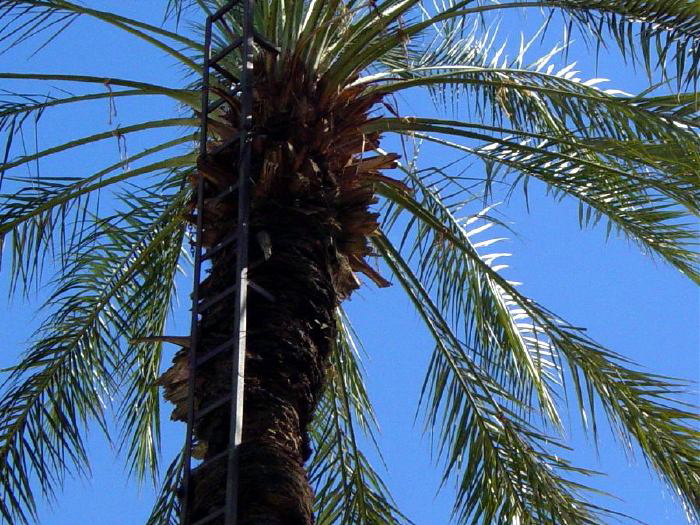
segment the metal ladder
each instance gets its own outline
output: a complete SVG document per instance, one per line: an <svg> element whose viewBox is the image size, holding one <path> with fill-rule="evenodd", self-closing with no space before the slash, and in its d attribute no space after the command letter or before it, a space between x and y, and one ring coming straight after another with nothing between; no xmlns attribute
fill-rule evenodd
<svg viewBox="0 0 700 525"><path fill-rule="evenodd" d="M204 177L200 170L197 180L196 226L194 238L194 276L189 363L187 432L184 450L184 471L182 488L181 525L205 525L223 517L225 525L236 525L238 485L238 450L242 437L247 315L246 309L248 288L253 287L265 295L265 291L248 281L248 259L251 177L252 83L254 42L261 49L271 52L279 52L276 48L256 32L253 26L253 14L254 0L232 0L206 19L201 107L200 159L204 159L240 141L238 183L228 187L216 199L238 192L238 229L203 254L202 234L204 191ZM230 95L240 97L240 123L238 136L224 143L212 152L207 151L209 115L226 102L223 97L210 104L210 76L212 68L233 85ZM196 466L192 466L193 432L195 424L199 418L230 402L230 428L228 445L224 451ZM202 468L227 457L227 474L225 500L222 507L194 521L191 515L193 499L192 472L197 468ZM195 411L194 396L197 368L210 358L226 351L232 351L231 395ZM200 338L198 321L200 314L214 303L224 299L235 292L234 325L235 335L229 341L198 357L197 353ZM236 284L204 302L200 301L202 263L225 246L236 242ZM231 43L213 56L211 52L213 24L224 27L231 37ZM239 78L221 66L221 61L237 49L241 50L242 66ZM242 3L243 17L240 26L243 34L236 36L226 23L226 17L238 3Z"/></svg>

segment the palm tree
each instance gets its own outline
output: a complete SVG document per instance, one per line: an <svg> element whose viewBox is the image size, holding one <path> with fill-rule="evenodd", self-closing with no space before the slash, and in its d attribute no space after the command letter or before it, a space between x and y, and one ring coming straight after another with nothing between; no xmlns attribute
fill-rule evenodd
<svg viewBox="0 0 700 525"><path fill-rule="evenodd" d="M560 395L569 387L585 424L596 435L595 408L602 409L625 443L637 443L647 460L674 491L690 518L700 519L699 416L673 396L683 387L678 381L643 372L524 294L504 275L488 247L498 239L476 242L473 236L497 221L489 211L494 196L541 180L555 195L579 201L582 226L606 220L608 227L699 282L693 222L698 213L700 150L697 84L700 68L700 15L696 3L683 0L516 0L502 3L456 0L428 5L416 0L272 0L256 2L256 28L280 50L275 56L257 53L254 66L254 191L251 220L252 280L276 300L250 293L244 437L241 454L239 524L407 523L358 445L356 426L371 429L374 421L355 352L356 338L340 304L361 285L358 272L381 288L393 282L404 290L436 343L421 395L428 421L436 433L446 477L457 482L454 516L456 523L593 524L617 513L587 502L579 475L589 473L556 454L562 427ZM211 75L212 91L225 101L213 116L208 161L196 156L202 47L197 30L183 29L186 16L196 21L220 7L223 0L169 1L165 9L179 23L174 30L62 0L1 0L2 39L11 45L43 35L48 43L80 16L115 27L157 47L187 70L190 85L175 88L127 79L65 74L0 73L5 81L46 82L85 86L76 94L63 91L59 97L7 92L0 107L0 127L6 134L0 231L12 256L6 264L14 288L26 291L43 281L46 253L56 254L54 289L47 300L47 317L21 361L8 372L0 405L0 511L8 523L24 523L36 515L35 491L52 494L68 471L84 471L89 465L83 439L88 420L107 428L105 400L119 397L124 448L131 468L139 477L158 474L159 384L174 407L172 418L184 421L188 366L184 348L163 375L161 365L163 342L188 343L162 334L175 297L176 273L187 262L197 176L206 177L204 244L210 248L236 228L236 201L211 197L234 181L237 161L227 143L238 130L240 105L225 74L239 70L238 57L230 55L223 74ZM578 79L568 67L554 73L548 64L558 49L527 65L525 43L507 60L488 23L514 10L535 8L562 19L597 45L617 46L627 59L646 68L671 93L631 95L602 89ZM179 104L174 115L86 136L51 148L16 156L14 148L23 126L46 111L94 100L148 99L163 96ZM149 130L171 130L167 139L85 176L17 173L50 155ZM483 163L469 178L440 165L421 170L415 158L422 144L436 144ZM225 411L214 411L196 426L197 456L206 459L219 454L229 432ZM195 392L198 405L227 394L231 358L225 355L211 359ZM177 523L180 457L169 466L150 523ZM228 304L201 317L202 353L233 336ZM231 287L233 249L222 249L214 257L202 290L207 299ZM438 103L459 108L451 118L405 112L398 96L422 88ZM196 479L195 515L220 502L223 471L212 467ZM237 13L216 26L215 46L224 49L237 31ZM477 195L488 207L467 218L459 211ZM401 156L382 147L402 148Z"/></svg>

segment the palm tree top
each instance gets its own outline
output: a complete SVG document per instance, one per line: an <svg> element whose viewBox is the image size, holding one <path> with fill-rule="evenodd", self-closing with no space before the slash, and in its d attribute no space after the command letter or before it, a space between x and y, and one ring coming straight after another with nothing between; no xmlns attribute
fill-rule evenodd
<svg viewBox="0 0 700 525"><path fill-rule="evenodd" d="M601 223L697 283L700 279L697 256L700 156L698 81L700 58L700 12L696 2L583 0L486 2L467 0L430 4L412 0L356 1L274 0L256 3L256 28L279 52L276 58L255 58L260 127L275 145L260 152L263 164L289 166L314 191L315 173L332 171L361 180L369 195L342 194L339 203L379 196L371 216L338 215L344 244L337 249L347 258L346 296L363 281L401 287L435 342L420 400L446 479L457 486L453 517L456 523L593 524L618 515L587 501L589 471L564 460L562 396L571 395L584 424L595 437L602 412L627 447L637 446L678 498L690 519L700 519L697 412L674 395L686 389L684 382L645 372L529 297L504 273L497 238L481 240L488 227L505 227L492 207L495 199L527 192L530 180L540 184L556 197L576 201L582 228ZM90 468L84 441L87 421L108 429L106 403L117 402L123 449L134 475L156 477L159 472L159 390L164 327L176 296L176 273L189 264L187 216L192 197L188 179L196 174L202 52L199 23L224 2L168 0L165 24L153 24L86 5L60 0L0 0L0 39L12 48L28 40L48 47L80 18L116 28L158 49L184 71L182 85L173 87L130 79L85 74L0 72L10 89L0 96L0 131L4 133L0 234L6 245L4 267L14 289L27 294L34 286L51 284L44 320L22 360L7 371L0 410L0 513L7 522L26 522L36 516L36 489L52 495L66 473ZM316 447L309 472L316 485L318 524L408 523L360 447L360 432L372 436L377 427L359 363L357 337L341 308L335 317L339 328L327 383L311 433ZM568 42L533 60L535 41L552 30L552 17L560 17L570 32L585 36L589 49L612 48L658 83L640 95L606 90L571 67L553 68L553 57L566 51ZM31 152L19 149L22 130L42 114L99 100L114 102L131 98L144 102L136 123L87 133L64 143ZM156 130L164 139L84 174L31 172L37 163L117 137L118 142ZM532 39L507 49L493 23L500 17L524 10L545 13L545 22ZM214 94L227 101L212 120L216 144L235 131L235 103L230 80L216 73L211 79ZM173 523L177 501L173 490L180 471L177 457L164 473L164 487L149 523ZM237 31L235 15L216 25L215 46L223 50ZM175 102L170 117L145 116L154 96ZM449 164L418 154L436 146L459 159ZM419 89L441 110L401 102ZM75 90L38 95L48 85L81 86ZM261 175L258 198L269 197ZM482 210L466 215L462 209L479 204ZM226 69L234 72L239 65L233 55ZM461 165L477 165L464 175Z"/></svg>

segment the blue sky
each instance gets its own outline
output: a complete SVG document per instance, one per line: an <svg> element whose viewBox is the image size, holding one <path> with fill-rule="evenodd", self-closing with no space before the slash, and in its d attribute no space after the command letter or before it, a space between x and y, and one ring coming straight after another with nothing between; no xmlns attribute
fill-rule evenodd
<svg viewBox="0 0 700 525"><path fill-rule="evenodd" d="M496 209L516 232L502 247L512 254L508 276L523 282L523 291L577 326L587 326L592 337L650 370L694 380L700 379L699 297L695 288L676 271L641 254L637 248L624 239L606 239L604 226L581 231L574 202L556 203L537 185L530 190L530 211L519 192ZM366 349L367 378L382 430L378 438L388 467L385 478L400 507L418 525L439 525L449 522L450 484L439 493L440 477L430 457L430 436L422 433L422 420L414 418L423 377L432 346L416 315L397 287L379 291L370 284L351 298L346 307ZM123 37L116 30L81 21L30 61L31 45L0 56L0 70L84 73L155 81L177 86L182 73L159 53ZM127 479L124 464L99 432L93 431L90 446L94 460L92 479L69 479L57 505L41 505L40 524L99 523L103 525L138 525L149 512L154 490ZM596 499L653 525L677 525L685 521L671 495L646 468L639 455L629 459L605 428L597 451L574 417L568 428L576 452L571 456L575 464L608 473L592 482L595 487L614 493L623 500ZM111 124L107 103L87 104L78 111L55 111L42 118L39 137L42 147L68 139L84 129L99 130L137 121L142 108L123 99L117 102L118 113ZM0 329L4 343L0 351L0 366L7 366L18 357L41 316L35 312L45 289L27 301L17 298L0 306ZM607 86L634 92L645 88L645 80L629 68L614 54L603 54L596 72L593 53L576 43L569 53L568 62L558 61L560 67L578 57L583 78L604 77L613 79ZM115 140L94 147L88 155L65 155L42 164L42 173L90 173L90 168L120 158ZM120 9L131 16L157 20L160 2L102 1L99 7ZM184 425L164 422L164 464L182 444ZM501 34L537 28L539 14L531 12L523 25L512 18L500 27ZM187 292L181 289L182 304L168 333L181 334L187 332ZM407 110L430 102L413 94L405 101ZM169 111L170 105L154 99L148 110ZM143 147L140 139L130 137L127 143L131 153ZM6 297L7 277L3 271L0 294ZM545 45L551 45L559 34L553 30ZM421 163L427 166L433 159L427 153ZM513 33L511 43L520 37Z"/></svg>

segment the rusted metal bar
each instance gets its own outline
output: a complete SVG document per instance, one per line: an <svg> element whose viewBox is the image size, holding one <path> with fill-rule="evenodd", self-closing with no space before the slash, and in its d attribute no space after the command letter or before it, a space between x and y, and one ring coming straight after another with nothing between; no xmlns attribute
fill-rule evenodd
<svg viewBox="0 0 700 525"><path fill-rule="evenodd" d="M240 46L243 42L243 38L238 37L230 44L220 51L213 57L210 59L210 63L217 63L224 58L231 52Z"/></svg>
<svg viewBox="0 0 700 525"><path fill-rule="evenodd" d="M219 8L209 19L211 23L217 22L221 18L235 6L238 2L238 0L234 0Z"/></svg>
<svg viewBox="0 0 700 525"><path fill-rule="evenodd" d="M239 196L237 238L237 279L236 302L234 326L238 327L238 339L235 344L232 365L232 393L228 466L227 473L225 525L236 525L237 519L239 471L239 448L242 440L245 378L245 361L247 337L248 252L251 178L250 170L251 166L253 86L253 54L254 50L253 11L253 0L243 0L243 29L241 85L241 115L240 130L241 134L239 164Z"/></svg>
<svg viewBox="0 0 700 525"><path fill-rule="evenodd" d="M255 43L265 50L275 55L279 54L280 49L258 32L253 29L254 39Z"/></svg>
<svg viewBox="0 0 700 525"><path fill-rule="evenodd" d="M184 494L181 512L181 521L184 525L190 522L189 517L191 497L191 458L193 442L194 409L196 358L197 348L199 341L198 325L199 307L199 285L201 278L201 270L202 248L201 240L202 226L202 215L204 192L204 179L203 174L198 172L197 181L197 212L195 239L195 257L193 273L194 286L193 284L189 360L188 395L188 411L184 463L183 488ZM207 20L205 31L203 75L201 101L201 123L199 152L200 156L206 156L206 152L208 137L208 112L203 110L209 106L209 56L211 45L211 21Z"/></svg>
<svg viewBox="0 0 700 525"><path fill-rule="evenodd" d="M214 63L210 65L226 79L233 84L239 84L239 79L224 68L219 65Z"/></svg>

